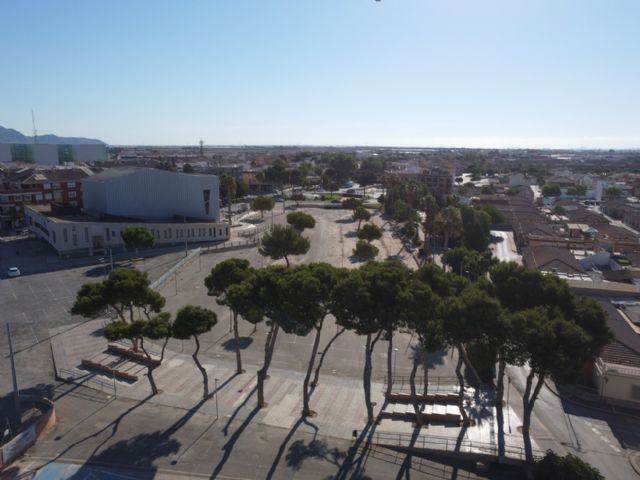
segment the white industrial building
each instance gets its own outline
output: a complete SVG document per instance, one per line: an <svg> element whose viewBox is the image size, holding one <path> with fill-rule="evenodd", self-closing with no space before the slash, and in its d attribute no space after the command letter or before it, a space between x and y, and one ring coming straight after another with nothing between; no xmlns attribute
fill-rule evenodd
<svg viewBox="0 0 640 480"><path fill-rule="evenodd" d="M121 216L146 220L169 219L183 217L215 222L219 220L219 182L218 177L211 175L186 174L151 168L119 168L110 169L83 180L82 185L85 212L98 216Z"/></svg>
<svg viewBox="0 0 640 480"><path fill-rule="evenodd" d="M82 210L54 205L25 206L25 218L30 231L50 244L61 256L102 254L109 248L119 249L125 247L120 233L128 226L142 226L154 234L156 245L166 246L229 240L229 224L219 222L219 183L217 177L210 175L193 175L154 169L142 169L127 168L107 170L82 181L84 206Z"/></svg>
<svg viewBox="0 0 640 480"><path fill-rule="evenodd" d="M31 144L9 143L0 143L0 162L11 162L32 163L42 165L63 165L67 163L82 162L87 162L92 163L106 161L107 157L106 145L102 144L57 144L35 143Z"/></svg>

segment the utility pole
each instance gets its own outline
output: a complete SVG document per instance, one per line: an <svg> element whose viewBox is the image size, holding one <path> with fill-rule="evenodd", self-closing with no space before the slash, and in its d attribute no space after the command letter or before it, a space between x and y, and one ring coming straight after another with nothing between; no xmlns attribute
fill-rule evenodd
<svg viewBox="0 0 640 480"><path fill-rule="evenodd" d="M36 128L35 117L33 109L31 111L33 130L33 141L35 145L37 142L37 132Z"/></svg>
<svg viewBox="0 0 640 480"><path fill-rule="evenodd" d="M17 420L19 425L21 422L21 418L20 399L18 387L16 370L15 365L15 361L10 328L10 324L8 322L6 325L9 347L13 385L13 389L14 407Z"/></svg>
<svg viewBox="0 0 640 480"><path fill-rule="evenodd" d="M188 256L188 247L186 231L186 215L183 215L183 232L185 240L185 257Z"/></svg>
<svg viewBox="0 0 640 480"><path fill-rule="evenodd" d="M218 412L218 378L214 378L215 386L215 401L216 417L216 421L219 417Z"/></svg>

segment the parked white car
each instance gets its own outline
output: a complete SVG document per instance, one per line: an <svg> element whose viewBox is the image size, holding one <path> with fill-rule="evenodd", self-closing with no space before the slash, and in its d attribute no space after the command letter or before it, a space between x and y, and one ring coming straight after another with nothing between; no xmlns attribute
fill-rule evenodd
<svg viewBox="0 0 640 480"><path fill-rule="evenodd" d="M9 277L17 277L21 275L21 274L20 270L16 267L10 267L7 271L8 278Z"/></svg>

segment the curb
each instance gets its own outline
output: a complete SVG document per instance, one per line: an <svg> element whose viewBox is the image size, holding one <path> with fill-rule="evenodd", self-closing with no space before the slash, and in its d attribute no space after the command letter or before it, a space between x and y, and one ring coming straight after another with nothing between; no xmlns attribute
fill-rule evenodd
<svg viewBox="0 0 640 480"><path fill-rule="evenodd" d="M628 457L628 459L633 469L636 473L636 474L640 476L640 452L636 452L634 453Z"/></svg>

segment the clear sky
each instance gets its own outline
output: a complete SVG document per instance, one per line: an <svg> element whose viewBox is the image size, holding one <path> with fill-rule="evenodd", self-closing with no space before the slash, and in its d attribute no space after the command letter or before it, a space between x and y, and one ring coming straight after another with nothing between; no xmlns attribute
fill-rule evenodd
<svg viewBox="0 0 640 480"><path fill-rule="evenodd" d="M0 19L0 125L31 134L31 109L35 109L38 132L99 138L111 144L196 144L202 138L206 144L284 144L515 147L555 147L640 148L640 1L634 0L247 0L101 1L95 0L57 1L7 0L2 3Z"/></svg>

